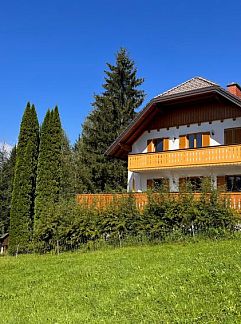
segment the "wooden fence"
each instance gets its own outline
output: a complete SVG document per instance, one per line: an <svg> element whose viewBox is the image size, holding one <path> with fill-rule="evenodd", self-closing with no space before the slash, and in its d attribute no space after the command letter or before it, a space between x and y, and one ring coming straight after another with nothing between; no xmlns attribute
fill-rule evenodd
<svg viewBox="0 0 241 324"><path fill-rule="evenodd" d="M78 203L99 208L104 208L108 206L113 202L117 202L121 199L131 197L135 199L136 205L138 208L143 209L146 204L147 204L148 200L148 193L120 193L122 194L117 193L109 194L102 193L100 194L78 194L76 198ZM237 210L237 211L241 212L241 193L220 193L220 197L226 200L227 204L232 208ZM196 200L200 197L200 193L195 193ZM158 198L158 195L160 198L160 194L154 192L153 195ZM174 196L178 196L178 193L172 193L168 195Z"/></svg>

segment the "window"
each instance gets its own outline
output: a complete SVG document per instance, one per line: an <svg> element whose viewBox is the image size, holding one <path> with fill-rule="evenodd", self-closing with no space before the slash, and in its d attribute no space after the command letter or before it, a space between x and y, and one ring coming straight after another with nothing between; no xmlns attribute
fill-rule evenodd
<svg viewBox="0 0 241 324"><path fill-rule="evenodd" d="M155 139L154 142L154 148L155 152L162 152L164 150L163 143L164 142L163 138L158 138L160 139Z"/></svg>
<svg viewBox="0 0 241 324"><path fill-rule="evenodd" d="M196 192L200 192L202 188L202 177L191 177L187 180L189 180L193 191Z"/></svg>
<svg viewBox="0 0 241 324"><path fill-rule="evenodd" d="M205 147L210 145L210 133L208 132L204 133L196 133L185 135L181 135L179 138L179 147L180 149L191 148L191 149Z"/></svg>
<svg viewBox="0 0 241 324"><path fill-rule="evenodd" d="M203 177L187 177L185 178L179 178L179 190L182 191L190 190L190 189L194 192L200 192L202 188L202 185Z"/></svg>
<svg viewBox="0 0 241 324"><path fill-rule="evenodd" d="M169 138L159 138L155 139L152 139L147 141L147 151L148 153L153 152L160 152L165 151L169 149Z"/></svg>
<svg viewBox="0 0 241 324"><path fill-rule="evenodd" d="M187 135L188 143L188 147L191 148L199 148L203 146L202 133L197 133L195 134L191 134Z"/></svg>
<svg viewBox="0 0 241 324"><path fill-rule="evenodd" d="M234 176L227 176L226 179L227 191L232 192L241 192L241 175L236 175Z"/></svg>
<svg viewBox="0 0 241 324"><path fill-rule="evenodd" d="M241 128L232 128L228 129L225 129L224 132L224 144L227 145L237 144L241 144Z"/></svg>
<svg viewBox="0 0 241 324"><path fill-rule="evenodd" d="M203 146L202 134L201 133L197 133L196 136L196 147L199 148Z"/></svg>
<svg viewBox="0 0 241 324"><path fill-rule="evenodd" d="M167 189L170 187L168 186L169 182L168 179L162 178L159 178L155 179L148 179L147 182L147 189L152 189L154 191L161 191L165 189Z"/></svg>

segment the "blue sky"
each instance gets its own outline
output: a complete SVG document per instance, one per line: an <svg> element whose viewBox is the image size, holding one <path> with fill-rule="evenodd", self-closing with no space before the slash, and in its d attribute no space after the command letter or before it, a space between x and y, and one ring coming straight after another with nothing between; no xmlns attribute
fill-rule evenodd
<svg viewBox="0 0 241 324"><path fill-rule="evenodd" d="M20 122L27 101L34 103L41 123L47 109L58 104L63 126L72 143L76 140L81 131L81 125L90 111L94 93L101 93L104 79L105 62L114 63L116 53L120 47L126 47L136 64L139 76L144 77L145 81L142 87L147 93L145 104L154 96L194 76L203 76L224 86L233 81L241 84L241 1L175 1L109 0L93 1L69 0L15 1L7 0L0 3L0 110L1 114L0 135L0 142L4 141L13 145L17 140Z"/></svg>

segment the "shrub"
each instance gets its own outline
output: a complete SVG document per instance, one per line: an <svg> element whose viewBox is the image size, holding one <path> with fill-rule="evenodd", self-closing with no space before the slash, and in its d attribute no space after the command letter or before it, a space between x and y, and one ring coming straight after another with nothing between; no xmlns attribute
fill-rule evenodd
<svg viewBox="0 0 241 324"><path fill-rule="evenodd" d="M106 208L98 208L96 204L91 206L83 205L78 205L74 200L62 201L58 203L44 206L45 220L43 224L39 224L34 243L35 250L40 252L70 250L77 249L81 247L87 250L95 249L101 246L121 246L124 244L134 244L170 240L179 240L198 235L210 237L215 237L232 233L237 222L236 214L231 208L227 207L227 201L221 198L218 192L209 188L203 187L199 197L190 190L182 192L178 195L175 195L160 191L159 193L148 192L148 202L143 210L137 209L134 198L130 195L128 198L116 199Z"/></svg>

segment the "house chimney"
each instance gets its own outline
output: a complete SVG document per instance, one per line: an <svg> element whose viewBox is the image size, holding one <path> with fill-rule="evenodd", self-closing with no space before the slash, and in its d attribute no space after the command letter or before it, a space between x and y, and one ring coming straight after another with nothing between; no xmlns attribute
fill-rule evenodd
<svg viewBox="0 0 241 324"><path fill-rule="evenodd" d="M241 88L239 84L237 83L232 82L232 83L227 85L227 90L232 94L240 98L241 100Z"/></svg>

